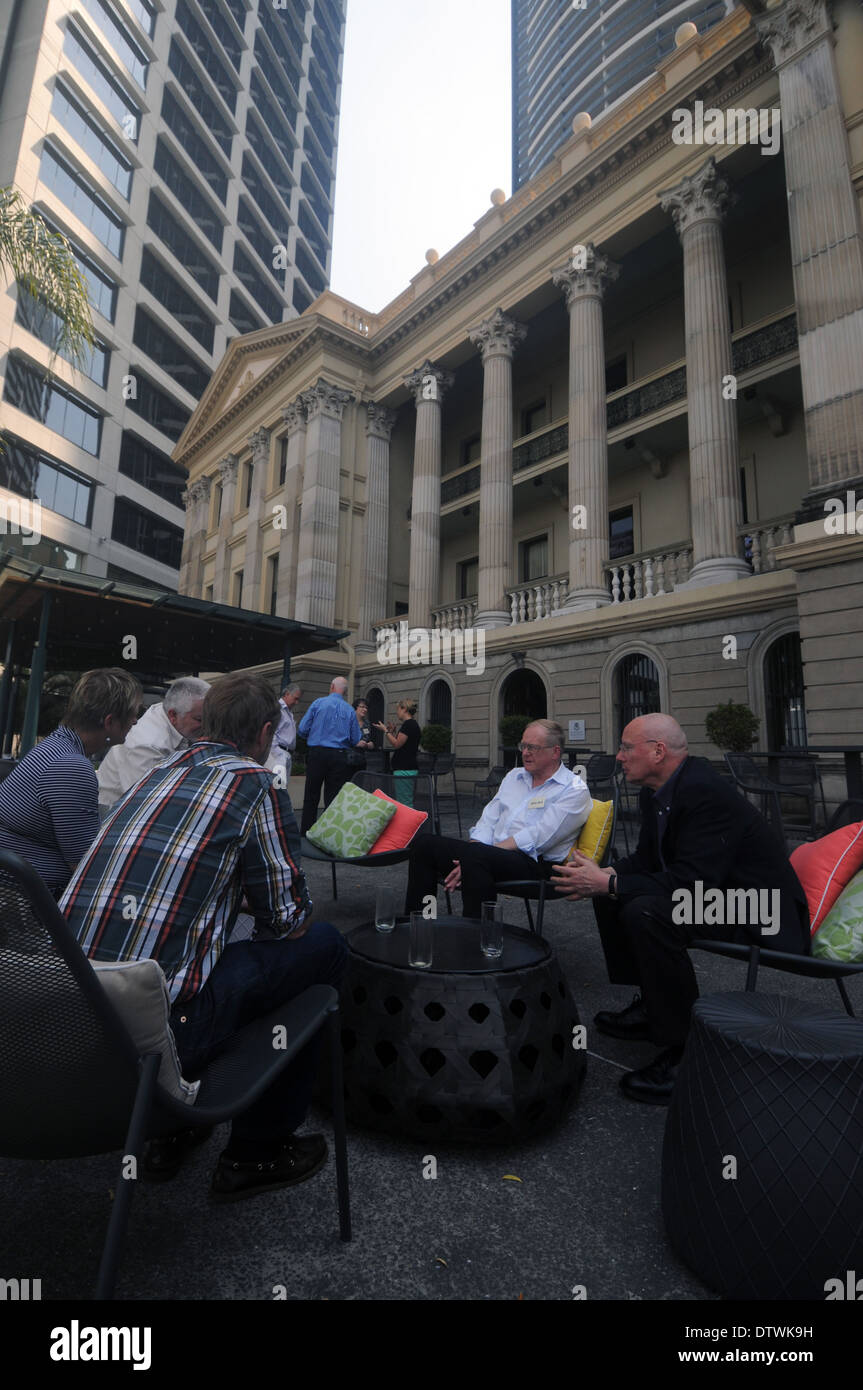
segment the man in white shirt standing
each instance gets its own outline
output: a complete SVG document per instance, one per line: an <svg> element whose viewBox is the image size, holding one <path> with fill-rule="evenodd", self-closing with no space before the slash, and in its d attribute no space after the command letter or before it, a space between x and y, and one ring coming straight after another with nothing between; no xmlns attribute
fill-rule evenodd
<svg viewBox="0 0 863 1390"><path fill-rule="evenodd" d="M592 799L584 781L562 765L563 729L552 720L536 720L525 729L520 747L524 765L509 772L472 831L468 842L443 836L423 835L415 840L410 854L406 912L421 910L425 896L435 897L440 876L448 891L461 887L464 916L479 919L482 902L496 899L496 883L505 880L550 878L553 864L564 860L592 809Z"/></svg>
<svg viewBox="0 0 863 1390"><path fill-rule="evenodd" d="M195 677L184 677L173 682L168 688L162 702L150 706L132 728L123 744L112 747L103 759L97 771L100 813L104 816L121 798L157 765L195 740L201 727L203 700L210 688L209 683Z"/></svg>
<svg viewBox="0 0 863 1390"><path fill-rule="evenodd" d="M302 691L299 685L293 684L286 687L279 700L280 719L272 741L270 752L265 765L270 770L275 772L279 766L284 766L284 784L286 788L291 775L292 755L296 747L297 729L293 709L302 697Z"/></svg>

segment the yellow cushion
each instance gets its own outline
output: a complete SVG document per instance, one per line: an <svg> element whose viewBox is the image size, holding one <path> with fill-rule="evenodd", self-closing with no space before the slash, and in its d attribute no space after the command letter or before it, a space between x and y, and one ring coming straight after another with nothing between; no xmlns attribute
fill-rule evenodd
<svg viewBox="0 0 863 1390"><path fill-rule="evenodd" d="M610 837L613 823L614 807L613 801L602 802L594 800L590 814L580 832L577 840L567 856L567 862L571 859L576 849L597 863L601 862Z"/></svg>

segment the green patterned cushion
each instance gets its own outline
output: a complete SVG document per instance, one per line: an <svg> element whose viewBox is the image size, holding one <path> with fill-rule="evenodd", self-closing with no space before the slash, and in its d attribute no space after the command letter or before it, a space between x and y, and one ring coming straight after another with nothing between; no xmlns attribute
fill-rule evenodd
<svg viewBox="0 0 863 1390"><path fill-rule="evenodd" d="M854 877L843 891L825 918L813 939L811 952L814 956L842 962L863 962L863 872Z"/></svg>
<svg viewBox="0 0 863 1390"><path fill-rule="evenodd" d="M396 811L396 806L377 797L348 781L341 789L330 805L307 833L307 838L319 848L337 857L344 858L361 857L366 855Z"/></svg>

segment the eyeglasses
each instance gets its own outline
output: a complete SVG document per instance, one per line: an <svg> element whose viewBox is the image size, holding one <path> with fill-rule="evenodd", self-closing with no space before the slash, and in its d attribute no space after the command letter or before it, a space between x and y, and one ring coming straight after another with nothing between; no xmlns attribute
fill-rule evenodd
<svg viewBox="0 0 863 1390"><path fill-rule="evenodd" d="M619 745L619 752L629 753L640 744L632 744L621 742ZM657 744L660 740L656 740L645 739L640 741L641 743L650 744Z"/></svg>
<svg viewBox="0 0 863 1390"><path fill-rule="evenodd" d="M532 753L542 751L547 748L557 746L555 745L540 745L522 742L517 745L519 751L523 753L528 752Z"/></svg>

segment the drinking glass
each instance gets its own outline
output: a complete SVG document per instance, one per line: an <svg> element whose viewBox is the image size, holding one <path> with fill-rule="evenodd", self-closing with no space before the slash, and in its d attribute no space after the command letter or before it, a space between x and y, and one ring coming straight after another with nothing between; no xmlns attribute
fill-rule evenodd
<svg viewBox="0 0 863 1390"><path fill-rule="evenodd" d="M410 913L410 936L408 961L410 966L418 968L428 968L432 965L433 953L433 935L434 919L426 918L421 911Z"/></svg>
<svg viewBox="0 0 863 1390"><path fill-rule="evenodd" d="M397 892L393 887L379 886L376 893L375 926L377 931L383 933L389 933L393 931L395 926L398 906L397 899Z"/></svg>
<svg viewBox="0 0 863 1390"><path fill-rule="evenodd" d="M503 944L503 908L501 903L497 901L488 901L481 904L481 949L484 956L491 960L497 960L502 956Z"/></svg>

